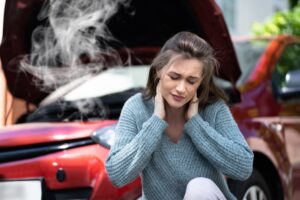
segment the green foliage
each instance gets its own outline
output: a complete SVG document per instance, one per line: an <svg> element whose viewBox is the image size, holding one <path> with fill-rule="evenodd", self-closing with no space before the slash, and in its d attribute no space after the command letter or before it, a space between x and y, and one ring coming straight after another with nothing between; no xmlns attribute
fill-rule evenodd
<svg viewBox="0 0 300 200"><path fill-rule="evenodd" d="M289 0L289 7L292 8L296 6L299 1L300 0Z"/></svg>
<svg viewBox="0 0 300 200"><path fill-rule="evenodd" d="M292 44L287 47L283 53L278 63L276 68L275 73L277 73L277 77L279 85L282 87L285 85L286 74L290 71L296 70L300 70L300 58L299 56L300 52L300 48L299 44Z"/></svg>
<svg viewBox="0 0 300 200"><path fill-rule="evenodd" d="M254 35L261 36L270 36L282 34L295 35L300 35L300 2L298 2L296 6L294 6L291 10L284 12L278 12L276 13L264 23L260 23L256 22L252 25L252 32Z"/></svg>

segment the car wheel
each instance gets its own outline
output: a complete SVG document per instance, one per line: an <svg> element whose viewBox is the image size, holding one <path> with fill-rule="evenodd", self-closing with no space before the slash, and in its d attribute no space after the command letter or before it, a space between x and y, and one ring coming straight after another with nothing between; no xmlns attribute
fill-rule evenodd
<svg viewBox="0 0 300 200"><path fill-rule="evenodd" d="M252 175L245 181L240 181L229 179L228 182L229 187L232 193L236 196L238 200L271 200L271 195L270 190L266 182L263 177L259 172L258 170L254 169L253 170Z"/></svg>

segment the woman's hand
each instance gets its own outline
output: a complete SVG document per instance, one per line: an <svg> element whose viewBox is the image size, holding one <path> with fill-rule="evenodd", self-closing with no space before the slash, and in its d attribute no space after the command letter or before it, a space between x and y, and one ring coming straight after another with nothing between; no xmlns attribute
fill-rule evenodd
<svg viewBox="0 0 300 200"><path fill-rule="evenodd" d="M159 118L164 119L165 119L166 113L165 111L164 100L161 94L161 85L160 80L157 86L156 91L154 110L154 114L158 116Z"/></svg>
<svg viewBox="0 0 300 200"><path fill-rule="evenodd" d="M194 96L192 99L189 104L189 106L186 113L186 120L188 120L192 118L194 116L198 114L199 101L198 100L196 92Z"/></svg>

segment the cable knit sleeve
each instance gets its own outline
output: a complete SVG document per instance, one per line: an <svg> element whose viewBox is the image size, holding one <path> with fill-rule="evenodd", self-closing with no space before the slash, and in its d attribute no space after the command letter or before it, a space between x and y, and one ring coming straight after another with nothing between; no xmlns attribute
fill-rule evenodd
<svg viewBox="0 0 300 200"><path fill-rule="evenodd" d="M109 156L106 161L106 169L108 173L110 179L114 185L120 187L132 181L139 176L142 171L146 166L149 162L152 154L155 150L159 144L162 137L163 132L167 126L166 122L155 115L153 115L146 121L142 125L141 130L138 130L136 123L136 113L140 111L140 102L136 102L134 98L130 98L125 104L122 110L116 129L116 137L115 142L111 149Z"/></svg>
<svg viewBox="0 0 300 200"><path fill-rule="evenodd" d="M215 168L219 170L224 174L234 179L243 180L247 179L252 174L253 157L253 153L247 144L229 110L228 106L223 101L219 101L208 108L207 114L215 117L215 124L213 126L203 119L200 115L196 115L193 117L186 123L184 128L186 132L191 138L199 152L209 160Z"/></svg>

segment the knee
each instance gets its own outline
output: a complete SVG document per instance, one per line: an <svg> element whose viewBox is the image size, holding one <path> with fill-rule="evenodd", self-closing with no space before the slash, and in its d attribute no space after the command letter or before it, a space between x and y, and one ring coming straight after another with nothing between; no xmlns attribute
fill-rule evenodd
<svg viewBox="0 0 300 200"><path fill-rule="evenodd" d="M186 191L184 198L184 200L215 200L219 199L224 200L226 199L223 194L215 183L211 180L207 178L199 177L197 178L195 178L190 181L189 182L187 186Z"/></svg>
<svg viewBox="0 0 300 200"><path fill-rule="evenodd" d="M208 187L213 187L215 184L211 179L203 177L198 177L196 178L195 178L189 181L189 182L187 186L188 187L203 185L207 186Z"/></svg>

